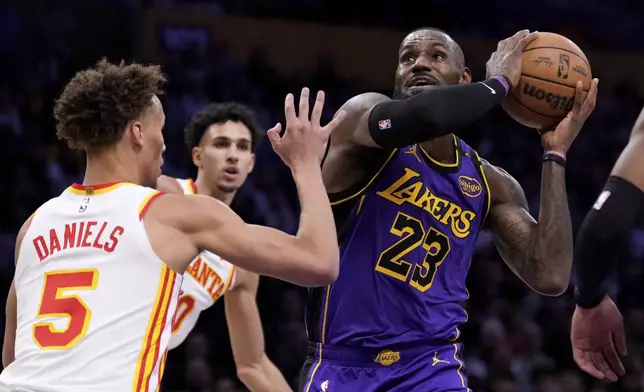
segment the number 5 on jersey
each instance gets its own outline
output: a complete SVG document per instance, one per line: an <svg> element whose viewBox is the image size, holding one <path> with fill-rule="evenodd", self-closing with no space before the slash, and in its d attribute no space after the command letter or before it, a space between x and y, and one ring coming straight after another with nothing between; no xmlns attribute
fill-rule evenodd
<svg viewBox="0 0 644 392"><path fill-rule="evenodd" d="M90 290L96 290L99 274L97 269L86 269L84 270L58 271L45 273L43 291L38 311L37 318L67 318L67 326L62 329L57 329L52 322L38 322L33 325L33 341L42 349L53 349L64 350L72 348L81 339L86 335L91 317L91 311L81 298L76 295L65 295L65 291Z"/></svg>
<svg viewBox="0 0 644 392"><path fill-rule="evenodd" d="M450 252L450 242L449 237L433 228L425 229L421 221L399 211L389 232L402 238L381 253L375 268L379 272L400 280L406 283L413 264L403 260L404 256L421 245L426 252L422 265L413 265L413 273L409 284L418 290L424 292L431 288L436 273L439 267Z"/></svg>

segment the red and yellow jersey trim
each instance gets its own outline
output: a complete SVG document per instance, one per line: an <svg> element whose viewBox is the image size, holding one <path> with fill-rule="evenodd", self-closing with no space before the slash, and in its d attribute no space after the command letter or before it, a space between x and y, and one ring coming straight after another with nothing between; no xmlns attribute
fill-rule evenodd
<svg viewBox="0 0 644 392"><path fill-rule="evenodd" d="M198 194L198 190L195 181L191 179L188 179L186 180L190 190L191 190L192 194Z"/></svg>
<svg viewBox="0 0 644 392"><path fill-rule="evenodd" d="M161 359L161 367L159 370L159 380L165 364L165 356L166 352L160 352L161 338L167 323L170 303L175 293L173 293L176 280L176 273L168 268L166 265L162 265L160 280L157 292L144 337L135 372L132 388L133 392L148 392L150 385L150 378Z"/></svg>
<svg viewBox="0 0 644 392"><path fill-rule="evenodd" d="M194 180L190 178L185 179L181 179L175 178L175 179L179 185L183 194L190 195L194 195L198 194L198 190L196 184Z"/></svg>
<svg viewBox="0 0 644 392"><path fill-rule="evenodd" d="M158 374L157 387L157 391L160 391L162 378L163 378L164 371L167 358L168 350L166 349L164 354L161 360L161 363L160 368Z"/></svg>
<svg viewBox="0 0 644 392"><path fill-rule="evenodd" d="M233 282L234 276L235 278L235 273L236 269L235 265L231 264L231 267L229 275L225 288L226 291L230 289Z"/></svg>
<svg viewBox="0 0 644 392"><path fill-rule="evenodd" d="M71 192L78 195L97 195L107 193L124 185L133 185L129 182L117 181L107 183L92 185L85 185L74 183L70 187L66 188Z"/></svg>
<svg viewBox="0 0 644 392"><path fill-rule="evenodd" d="M155 191L146 197L140 205L138 210L139 212L139 219L142 221L149 208L160 196L164 195L164 192L159 191Z"/></svg>

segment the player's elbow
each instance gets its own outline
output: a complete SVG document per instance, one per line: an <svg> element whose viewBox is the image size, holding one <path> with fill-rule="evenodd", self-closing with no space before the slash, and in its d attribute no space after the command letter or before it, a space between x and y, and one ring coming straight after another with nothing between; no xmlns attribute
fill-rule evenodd
<svg viewBox="0 0 644 392"><path fill-rule="evenodd" d="M531 269L530 277L526 281L533 290L545 296L558 296L564 293L568 288L572 270L573 260L573 248L572 244L559 248L555 253L549 249L543 248L535 254L533 262L535 269ZM539 264L539 269L536 269Z"/></svg>
<svg viewBox="0 0 644 392"><path fill-rule="evenodd" d="M262 373L261 366L257 365L249 364L245 364L247 365L237 366L237 377L250 389L252 385L256 384L256 380L261 377Z"/></svg>
<svg viewBox="0 0 644 392"><path fill-rule="evenodd" d="M8 367L14 360L14 353L12 348L8 348L6 345L3 347L2 356L2 364L4 368Z"/></svg>
<svg viewBox="0 0 644 392"><path fill-rule="evenodd" d="M324 264L324 266L319 273L320 280L320 284L325 285L333 284L338 277L339 273L339 254L334 254L336 255L329 256Z"/></svg>
<svg viewBox="0 0 644 392"><path fill-rule="evenodd" d="M288 253L287 257L292 258L292 263L298 266L300 278L298 282L292 282L301 286L310 287L317 287L329 285L337 279L339 272L339 250L337 245L337 241L327 242L315 240L305 237L301 237L296 240L297 244L293 251Z"/></svg>
<svg viewBox="0 0 644 392"><path fill-rule="evenodd" d="M2 348L2 364L4 368L10 365L15 359L15 338L16 340L15 327L16 323L15 318L10 317L11 313L15 315L15 310L10 306L10 302L8 300L7 318L7 322L5 326L4 342ZM11 293L14 289L13 283L10 292L10 299L11 297Z"/></svg>
<svg viewBox="0 0 644 392"><path fill-rule="evenodd" d="M307 275L305 286L316 287L332 284L337 279L339 272L339 252L312 252L306 255Z"/></svg>
<svg viewBox="0 0 644 392"><path fill-rule="evenodd" d="M544 278L532 285L532 288L537 292L541 294L546 296L550 296L554 297L562 295L568 289L570 277L570 273L556 273Z"/></svg>
<svg viewBox="0 0 644 392"><path fill-rule="evenodd" d="M265 254L269 255L270 263L264 263L259 268L253 269L246 267L246 269L265 275L271 276L304 287L319 287L333 283L337 278L339 271L339 251L337 246L326 247L306 239L293 237L291 242L285 246L277 246L267 243Z"/></svg>

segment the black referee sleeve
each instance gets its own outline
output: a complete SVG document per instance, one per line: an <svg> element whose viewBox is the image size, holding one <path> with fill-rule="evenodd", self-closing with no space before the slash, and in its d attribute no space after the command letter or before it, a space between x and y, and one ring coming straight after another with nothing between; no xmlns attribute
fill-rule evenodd
<svg viewBox="0 0 644 392"><path fill-rule="evenodd" d="M577 237L574 255L574 267L576 284L575 297L578 305L589 309L599 304L607 294L606 279L610 272L614 268L621 253L628 245L629 234L644 207L644 193L637 187L630 182L612 175L608 180L602 192L583 222Z"/></svg>

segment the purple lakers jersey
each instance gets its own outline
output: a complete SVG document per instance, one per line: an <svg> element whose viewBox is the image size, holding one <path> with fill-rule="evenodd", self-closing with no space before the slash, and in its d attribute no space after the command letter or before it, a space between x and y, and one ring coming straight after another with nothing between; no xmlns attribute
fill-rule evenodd
<svg viewBox="0 0 644 392"><path fill-rule="evenodd" d="M458 338L458 326L466 321L468 315L459 303L467 299L466 278L478 235L490 205L489 191L478 154L458 138L454 138L457 158L454 164L442 164L434 160L418 145L393 150L370 182L353 194L330 195L338 225L341 257L339 278L332 286L312 290L307 305L307 328L312 342L344 346L389 347L435 341L448 341Z"/></svg>

